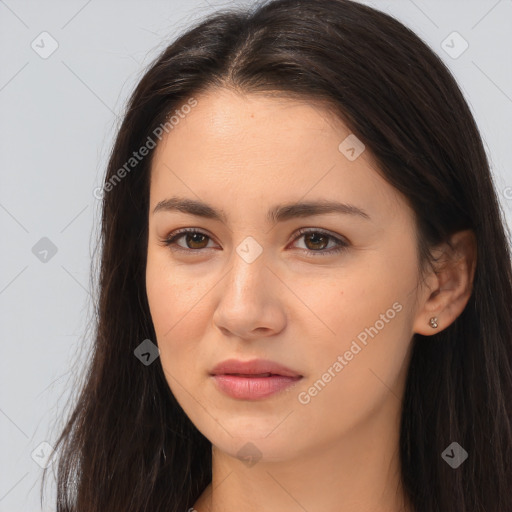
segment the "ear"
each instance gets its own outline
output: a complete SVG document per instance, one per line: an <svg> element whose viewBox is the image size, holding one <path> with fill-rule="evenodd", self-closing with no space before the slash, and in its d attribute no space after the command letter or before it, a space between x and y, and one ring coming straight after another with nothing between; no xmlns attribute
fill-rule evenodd
<svg viewBox="0 0 512 512"><path fill-rule="evenodd" d="M419 298L419 305L413 325L413 332L426 336L435 334L452 324L464 309L471 295L476 265L477 251L476 238L472 230L464 230L453 234L450 239L451 245L447 243L440 245L432 252L437 258L434 268L425 279L426 286ZM434 328L430 326L429 322L432 317L437 317L438 328Z"/></svg>

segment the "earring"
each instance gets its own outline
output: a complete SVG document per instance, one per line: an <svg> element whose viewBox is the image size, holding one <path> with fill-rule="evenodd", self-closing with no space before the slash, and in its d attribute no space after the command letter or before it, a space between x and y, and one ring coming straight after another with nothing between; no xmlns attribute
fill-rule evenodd
<svg viewBox="0 0 512 512"><path fill-rule="evenodd" d="M431 317L429 323L432 328L437 328L438 326L438 324L437 317Z"/></svg>

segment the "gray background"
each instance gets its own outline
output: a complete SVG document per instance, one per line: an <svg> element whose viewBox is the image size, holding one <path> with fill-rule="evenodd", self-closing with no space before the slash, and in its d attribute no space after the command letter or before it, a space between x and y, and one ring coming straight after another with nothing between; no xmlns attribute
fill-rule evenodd
<svg viewBox="0 0 512 512"><path fill-rule="evenodd" d="M123 104L150 61L171 41L197 18L231 3L211 0L178 1L37 1L0 0L0 138L1 150L0 225L3 231L0 258L1 357L0 362L0 512L40 511L39 498L41 468L50 453L47 445L54 441L71 392L75 392L73 364L81 364L88 357L90 339L85 330L92 315L90 266L98 227L100 202L93 197L93 190L101 184L107 158ZM422 37L446 62L460 84L479 125L491 161L499 195L508 224L512 227L512 152L511 137L512 103L512 0L467 1L377 0L368 3L395 16ZM48 484L48 499L42 510L54 510L54 485ZM49 36L39 36L46 30L58 44L57 50L45 59L40 54L52 48ZM456 58L463 42L449 35L456 31L470 44L466 51ZM58 252L41 253L48 244L47 237Z"/></svg>

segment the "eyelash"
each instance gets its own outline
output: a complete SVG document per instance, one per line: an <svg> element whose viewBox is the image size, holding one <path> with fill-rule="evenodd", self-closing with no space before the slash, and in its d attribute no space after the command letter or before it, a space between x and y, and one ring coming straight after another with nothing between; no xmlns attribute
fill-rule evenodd
<svg viewBox="0 0 512 512"><path fill-rule="evenodd" d="M324 256L337 254L348 248L349 244L343 240L323 230L319 229L301 228L297 233L297 237L294 238L293 243L305 235L312 234L320 234L334 240L337 246L328 250L317 250L299 249L302 251L315 256ZM168 246L171 250L191 253L192 252L199 252L204 250L207 248L199 249L185 249L176 245L176 241L181 238L186 234L190 233L203 235L211 240L211 237L205 233L195 228L183 228L171 234L161 242L164 246Z"/></svg>

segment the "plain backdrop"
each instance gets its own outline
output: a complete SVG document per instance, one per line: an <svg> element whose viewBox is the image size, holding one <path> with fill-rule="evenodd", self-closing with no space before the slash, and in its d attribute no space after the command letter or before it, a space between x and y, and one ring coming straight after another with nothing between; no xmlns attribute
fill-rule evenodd
<svg viewBox="0 0 512 512"><path fill-rule="evenodd" d="M186 30L194 21L219 8L243 2L217 2L213 0L119 1L110 0L36 1L0 0L0 224L2 231L0 258L1 355L0 360L0 512L54 511L54 485L47 485L47 500L42 509L39 500L41 474L65 414L66 402L72 392L77 365L87 360L90 337L85 335L91 312L91 264L98 228L100 202L92 194L102 182L107 158L123 106L148 63L179 34ZM463 90L482 133L508 226L512 226L512 56L512 0L445 1L407 0L380 1L364 2L391 14L415 31L447 63Z"/></svg>

